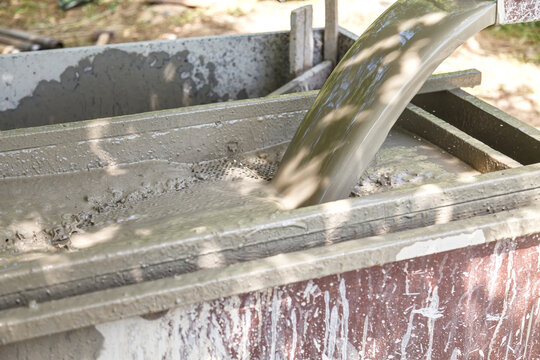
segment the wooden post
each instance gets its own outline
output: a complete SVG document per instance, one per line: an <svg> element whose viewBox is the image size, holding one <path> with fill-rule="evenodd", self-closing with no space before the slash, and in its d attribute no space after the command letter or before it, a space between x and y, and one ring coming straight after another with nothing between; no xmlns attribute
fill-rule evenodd
<svg viewBox="0 0 540 360"><path fill-rule="evenodd" d="M320 89L324 84L333 69L332 62L330 61L324 61L320 63L289 82L271 93L267 96L276 96L293 93L313 90Z"/></svg>
<svg viewBox="0 0 540 360"><path fill-rule="evenodd" d="M313 66L313 40L312 21L313 13L312 6L308 5L294 10L291 13L291 28L289 49L290 71L291 78L295 78L305 71L309 69Z"/></svg>
<svg viewBox="0 0 540 360"><path fill-rule="evenodd" d="M338 0L325 0L325 20L324 43L324 59L332 61L334 65L337 63L338 47Z"/></svg>

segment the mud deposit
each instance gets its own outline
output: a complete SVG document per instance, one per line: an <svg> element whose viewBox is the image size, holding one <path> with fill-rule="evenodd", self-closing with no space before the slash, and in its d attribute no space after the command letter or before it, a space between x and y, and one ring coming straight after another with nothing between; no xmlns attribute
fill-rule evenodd
<svg viewBox="0 0 540 360"><path fill-rule="evenodd" d="M225 224L247 221L256 216L269 216L279 210L279 205L264 185L273 178L288 143L247 154L192 164L153 161L74 173L0 180L0 192L3 204L0 214L0 232L2 243L0 250L0 266L14 256L23 255L27 260L52 252L75 251L114 241L136 241L157 233L154 225L158 219L162 225L164 219L187 231L198 232L213 227L218 229ZM424 140L406 132L393 130L365 174L356 185L350 196L361 196L403 187L415 186L451 177L468 177L478 173L465 164Z"/></svg>

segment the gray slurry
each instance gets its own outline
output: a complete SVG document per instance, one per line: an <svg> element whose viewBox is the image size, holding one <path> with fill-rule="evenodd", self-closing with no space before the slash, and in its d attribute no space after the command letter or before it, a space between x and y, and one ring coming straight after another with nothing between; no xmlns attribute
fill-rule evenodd
<svg viewBox="0 0 540 360"><path fill-rule="evenodd" d="M237 156L192 164L150 161L109 168L62 174L0 180L0 192L4 206L0 211L0 231L2 242L0 249L0 267L20 261L35 259L51 253L79 251L102 244L140 239L158 230L152 226L157 220L169 219L175 223L175 227L195 232L202 231L205 226L248 221L250 217L279 212L280 206L274 195L268 191L267 182L273 178L287 143L281 145ZM355 187L351 196L360 196L447 179L474 176L477 172L449 154L416 136L401 130L393 130L371 165Z"/></svg>

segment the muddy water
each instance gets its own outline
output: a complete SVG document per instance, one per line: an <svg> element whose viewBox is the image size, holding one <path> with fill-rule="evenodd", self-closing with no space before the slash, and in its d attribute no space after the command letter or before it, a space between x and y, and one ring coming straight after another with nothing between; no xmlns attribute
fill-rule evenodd
<svg viewBox="0 0 540 360"><path fill-rule="evenodd" d="M493 1L453 0L400 0L379 17L356 42L330 76L296 133L283 158L282 163L272 183L278 192L282 194L284 206L291 208L336 200L347 196L383 143L391 128L407 104L438 65L469 37L495 22L497 4Z"/></svg>

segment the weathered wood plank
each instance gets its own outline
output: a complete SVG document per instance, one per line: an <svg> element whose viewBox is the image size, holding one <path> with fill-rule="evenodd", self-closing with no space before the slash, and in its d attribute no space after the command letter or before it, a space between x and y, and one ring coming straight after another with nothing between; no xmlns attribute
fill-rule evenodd
<svg viewBox="0 0 540 360"><path fill-rule="evenodd" d="M455 89L449 91L437 92L429 94L419 95L412 99L412 103L431 113L491 147L525 165L534 164L540 162L540 136L537 130L494 107L460 89Z"/></svg>
<svg viewBox="0 0 540 360"><path fill-rule="evenodd" d="M337 63L338 45L338 36L339 32L338 27L338 0L325 0L325 21L324 44L324 59L332 61L335 65Z"/></svg>
<svg viewBox="0 0 540 360"><path fill-rule="evenodd" d="M476 69L468 69L466 70L431 75L419 91L418 94L421 94L461 88L473 87L481 84L482 76L481 72Z"/></svg>
<svg viewBox="0 0 540 360"><path fill-rule="evenodd" d="M312 6L308 5L294 10L291 13L291 30L289 48L290 70L290 77L296 77L313 66L313 45L314 47L312 25L313 11Z"/></svg>
<svg viewBox="0 0 540 360"><path fill-rule="evenodd" d="M491 148L480 141L422 109L412 104L409 104L398 121L398 125L420 136L450 153L482 173L486 173L501 170L522 166L521 164L507 156Z"/></svg>
<svg viewBox="0 0 540 360"><path fill-rule="evenodd" d="M327 60L315 66L289 82L271 93L267 96L274 96L320 89L330 74L333 68L332 66L332 62Z"/></svg>

